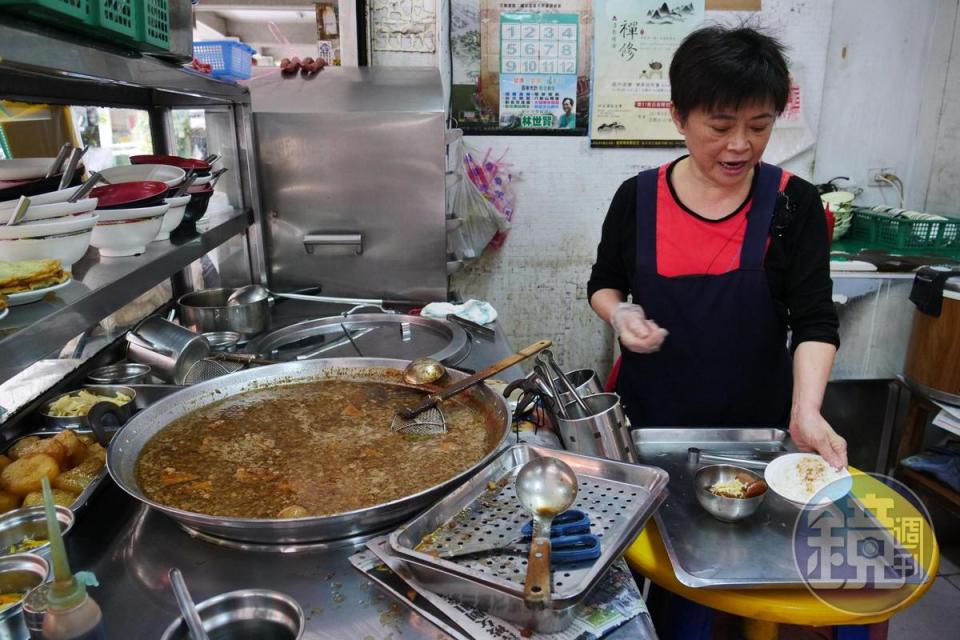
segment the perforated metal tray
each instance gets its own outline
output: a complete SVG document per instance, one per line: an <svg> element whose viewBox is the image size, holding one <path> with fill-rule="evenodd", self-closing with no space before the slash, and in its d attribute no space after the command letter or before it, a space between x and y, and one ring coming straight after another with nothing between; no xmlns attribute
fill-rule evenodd
<svg viewBox="0 0 960 640"><path fill-rule="evenodd" d="M574 607L586 597L612 563L621 556L665 497L668 474L658 467L629 464L526 445L518 445L506 450L460 488L390 536L390 547L406 561L416 578L435 591L540 631L557 631L568 624ZM578 497L573 507L587 513L591 521L591 532L601 538L602 556L593 562L553 566L551 600L547 609L539 612L526 608L523 598L527 559L524 546L514 547L482 555L437 559L431 552L468 540L507 539L517 534L529 517L519 504L514 489L515 476L526 461L543 456L555 457L570 465L577 475L579 486Z"/></svg>

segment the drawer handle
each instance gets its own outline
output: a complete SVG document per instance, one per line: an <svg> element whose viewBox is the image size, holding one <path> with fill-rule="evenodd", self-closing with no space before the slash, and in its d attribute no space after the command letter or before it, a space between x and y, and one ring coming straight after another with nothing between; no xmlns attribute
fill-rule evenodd
<svg viewBox="0 0 960 640"><path fill-rule="evenodd" d="M338 234L308 234L303 237L303 241L305 249L308 254L313 254L316 246L350 246L355 247L355 252L358 256L363 253L363 233L340 233Z"/></svg>

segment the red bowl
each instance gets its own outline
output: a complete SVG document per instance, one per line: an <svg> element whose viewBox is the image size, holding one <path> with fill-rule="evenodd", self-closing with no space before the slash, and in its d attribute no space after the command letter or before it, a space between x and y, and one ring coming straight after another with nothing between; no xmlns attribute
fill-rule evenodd
<svg viewBox="0 0 960 640"><path fill-rule="evenodd" d="M129 157L132 165L147 164L158 164L174 166L185 170L192 169L198 172L210 172L211 168L210 164L202 160L186 158L168 155L137 155Z"/></svg>
<svg viewBox="0 0 960 640"><path fill-rule="evenodd" d="M98 209L123 208L131 205L138 206L148 206L154 202L163 199L167 191L167 186L164 182L156 181L138 181L107 185L94 188L89 197L98 198Z"/></svg>

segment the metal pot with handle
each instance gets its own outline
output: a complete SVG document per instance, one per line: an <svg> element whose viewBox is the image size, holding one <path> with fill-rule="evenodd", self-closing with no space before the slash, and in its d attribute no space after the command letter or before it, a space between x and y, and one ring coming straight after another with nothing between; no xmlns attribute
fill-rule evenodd
<svg viewBox="0 0 960 640"><path fill-rule="evenodd" d="M127 356L131 361L150 365L154 374L166 381L179 385L184 384L186 375L192 365L210 354L210 345L204 337L158 316L151 316L142 321L136 328L127 334Z"/></svg>
<svg viewBox="0 0 960 640"><path fill-rule="evenodd" d="M262 333L269 329L271 312L268 298L238 303L227 304L228 298L237 290L228 288L202 290L186 294L179 298L178 303L182 323L187 327L199 333L221 331L232 331L240 334L242 338L249 338Z"/></svg>

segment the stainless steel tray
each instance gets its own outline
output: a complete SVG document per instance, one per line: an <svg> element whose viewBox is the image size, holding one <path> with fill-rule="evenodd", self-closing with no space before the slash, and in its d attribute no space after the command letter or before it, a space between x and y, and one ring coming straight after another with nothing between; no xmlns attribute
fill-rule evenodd
<svg viewBox="0 0 960 640"><path fill-rule="evenodd" d="M555 632L570 624L574 607L584 599L614 561L620 557L664 499L668 476L662 469L650 466L629 464L521 444L507 449L462 486L390 536L390 546L408 565L416 578L435 591L538 631ZM591 531L601 539L603 553L596 561L571 565L555 565L552 574L552 600L546 609L538 611L527 608L523 600L526 554L513 549L481 555L439 560L428 551L467 538L498 538L517 534L528 517L516 498L513 481L520 467L531 459L544 456L555 457L569 464L577 474L580 489L574 507L589 514ZM417 548L423 540L436 532L432 547Z"/></svg>
<svg viewBox="0 0 960 640"><path fill-rule="evenodd" d="M645 428L633 430L633 439L640 463L661 465L670 475L669 496L656 515L656 521L678 580L685 585L696 588L805 587L794 561L792 534L799 509L772 492L768 493L763 503L753 516L737 523L727 523L716 520L698 505L694 492L693 475L696 470L711 463L687 463L687 448L692 447L720 451L785 451L790 447L786 433L780 429Z"/></svg>
<svg viewBox="0 0 960 640"><path fill-rule="evenodd" d="M104 480L109 474L105 463L104 465L88 486L81 492L70 506L70 508L75 514L82 509ZM6 444L3 448L3 453L5 453L17 443L24 438L34 436L45 438L51 437L61 432L62 428L36 431L15 439ZM93 432L89 429L72 429L76 434L94 436Z"/></svg>

